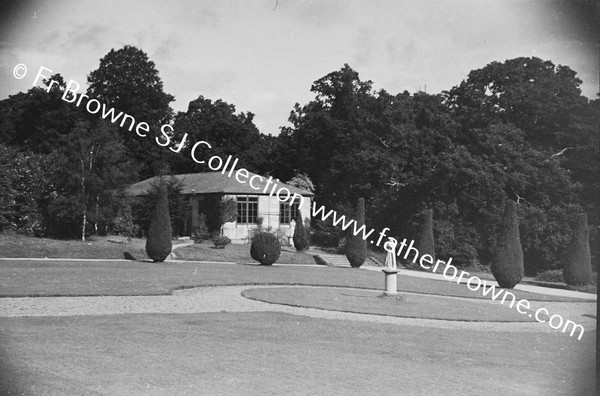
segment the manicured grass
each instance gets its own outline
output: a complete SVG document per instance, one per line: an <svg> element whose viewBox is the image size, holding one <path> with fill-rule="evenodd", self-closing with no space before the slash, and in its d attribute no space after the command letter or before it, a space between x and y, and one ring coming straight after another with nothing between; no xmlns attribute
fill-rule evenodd
<svg viewBox="0 0 600 396"><path fill-rule="evenodd" d="M16 234L0 234L0 257L7 258L65 258L96 259L100 258L109 259L124 259L124 252L127 252L139 259L148 259L145 250L145 240L141 239L133 239L125 244L109 242L106 237L93 237L84 242L80 240L57 240L53 239L28 237Z"/></svg>
<svg viewBox="0 0 600 396"><path fill-rule="evenodd" d="M36 238L15 234L0 234L0 257L7 258L68 258L91 259L123 259L126 252L137 260L148 260L145 250L145 239L133 239L124 244L110 242L107 237L93 237L84 242L77 240L58 240L43 238ZM206 241L202 243L177 248L172 251L178 260L210 261L223 262L248 263L253 262L249 255L250 245L246 244L229 244L223 249L217 249L212 242ZM288 264L316 264L312 254L298 252L289 247L284 247L277 262ZM184 242L181 240L173 240L174 246Z"/></svg>
<svg viewBox="0 0 600 396"><path fill-rule="evenodd" d="M148 295L169 294L172 290L186 287L247 284L314 285L351 287L382 290L384 286L384 278L382 273L357 269L320 266L275 265L270 266L183 262L167 262L161 263L130 261L96 261L92 262L55 260L0 260L0 296L60 296L95 295ZM399 276L397 290L427 294L490 299L479 292L471 292L465 285L406 276ZM517 299L525 298L531 301L583 301L578 299L550 296L513 290Z"/></svg>
<svg viewBox="0 0 600 396"><path fill-rule="evenodd" d="M175 255L178 260L209 261L244 263L258 263L250 258L250 244L229 244L223 249L217 249L212 242L203 242L203 243L187 246L176 249ZM281 254L277 262L283 264L316 264L314 258L311 254L298 252L289 247L282 247Z"/></svg>
<svg viewBox="0 0 600 396"><path fill-rule="evenodd" d="M372 314L403 317L462 321L515 322L533 322L533 319L498 304L492 304L482 300L449 300L443 297L406 294L392 297L381 298L382 292L351 289L331 288L277 287L245 290L243 296L257 300L272 303L337 311Z"/></svg>
<svg viewBox="0 0 600 396"><path fill-rule="evenodd" d="M65 317L3 318L0 324L3 353L0 357L2 368L1 394L142 394L146 395L249 394L281 395L287 394L368 395L377 394L434 395L504 394L509 395L594 395L594 350L593 337L578 342L562 334L458 330L310 318L277 313L211 313L207 314L161 314Z"/></svg>

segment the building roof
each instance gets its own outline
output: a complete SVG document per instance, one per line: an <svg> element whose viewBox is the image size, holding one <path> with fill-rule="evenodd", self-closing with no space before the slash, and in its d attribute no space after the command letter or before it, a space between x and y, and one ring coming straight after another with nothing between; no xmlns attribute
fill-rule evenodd
<svg viewBox="0 0 600 396"><path fill-rule="evenodd" d="M246 178L244 183L237 182L235 173L230 177L217 171L218 172L204 172L174 175L172 176L182 181L182 194L202 194L213 193L230 194L269 195L274 185L277 185L274 193L275 195L280 188L284 187L289 190L292 195L296 193L305 196L313 196L314 194L306 190L286 184L274 179L267 188L267 184L268 177L261 176L253 181L254 186L260 186L260 189L255 189L250 186ZM154 177L139 182L132 185L126 191L132 195L144 195L150 187L151 183L159 177ZM253 173L248 172L251 177L257 175ZM266 189L266 192L262 192Z"/></svg>

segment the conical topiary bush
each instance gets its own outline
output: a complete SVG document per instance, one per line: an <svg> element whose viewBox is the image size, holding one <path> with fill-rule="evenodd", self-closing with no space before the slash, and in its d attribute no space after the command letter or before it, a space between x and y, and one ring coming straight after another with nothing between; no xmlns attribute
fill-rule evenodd
<svg viewBox="0 0 600 396"><path fill-rule="evenodd" d="M425 254L429 255L433 258L433 262L435 262L435 244L433 230L433 209L427 209L422 212L420 216L420 224L416 247L421 257ZM422 270L426 270L420 265L414 265L414 268Z"/></svg>
<svg viewBox="0 0 600 396"><path fill-rule="evenodd" d="M163 262L168 256L172 249L172 230L169 212L167 191L166 186L162 185L155 204L153 213L150 222L146 244L146 253L154 262Z"/></svg>
<svg viewBox="0 0 600 396"><path fill-rule="evenodd" d="M346 251L346 256L352 268L359 268L365 261L367 257L367 241L362 238L362 232L354 236L352 232L347 238ZM358 229L365 224L365 202L364 198L359 198L356 205L354 216L354 220L356 223L356 229Z"/></svg>
<svg viewBox="0 0 600 396"><path fill-rule="evenodd" d="M577 216L569 246L567 250L567 255L563 272L564 281L569 285L583 285L591 283L592 279L592 274L591 257L589 243L589 230L587 222L587 213L582 213Z"/></svg>
<svg viewBox="0 0 600 396"><path fill-rule="evenodd" d="M496 249L492 257L492 263L491 267L492 273L501 288L511 289L520 282L524 274L524 261L522 248L520 239L516 207L516 203L510 199L506 203Z"/></svg>
<svg viewBox="0 0 600 396"><path fill-rule="evenodd" d="M301 212L298 210L296 217L296 225L294 230L293 239L294 246L297 251L306 251L309 247L309 242L307 233L303 223Z"/></svg>

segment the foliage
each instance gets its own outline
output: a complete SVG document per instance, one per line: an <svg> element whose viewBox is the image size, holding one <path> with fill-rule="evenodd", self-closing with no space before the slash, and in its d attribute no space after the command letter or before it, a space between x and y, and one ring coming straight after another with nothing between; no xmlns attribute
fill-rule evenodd
<svg viewBox="0 0 600 396"><path fill-rule="evenodd" d="M304 173L299 173L289 180L286 184L314 193L315 189L314 185L308 176Z"/></svg>
<svg viewBox="0 0 600 396"><path fill-rule="evenodd" d="M10 229L24 234L40 236L44 234L42 215L39 208L39 203L48 189L47 170L47 158L43 155L26 152L21 152L11 147L0 144L0 231Z"/></svg>
<svg viewBox="0 0 600 396"><path fill-rule="evenodd" d="M146 253L154 262L163 262L168 256L172 249L172 235L167 189L165 185L160 185L159 192L155 205L148 232L148 237L146 243Z"/></svg>
<svg viewBox="0 0 600 396"><path fill-rule="evenodd" d="M250 252L252 259L259 262L263 265L272 265L279 258L281 251L281 247L279 242L273 234L267 232L263 232L254 236L252 240Z"/></svg>
<svg viewBox="0 0 600 396"><path fill-rule="evenodd" d="M235 199L228 198L230 199L224 199L220 201L219 206L219 219L221 226L228 222L236 222L238 213L237 210L237 203Z"/></svg>
<svg viewBox="0 0 600 396"><path fill-rule="evenodd" d="M171 163L171 169L179 173L210 171L207 164L199 164L193 161L191 154L194 144L199 141L205 141L212 145L210 149L204 146L199 146L194 153L195 158L209 158L215 155L220 157L224 160L229 154L238 159L246 169L255 172L260 172L265 170L269 144L258 130L253 121L254 115L250 112L236 114L235 106L219 99L214 102L210 99L199 96L198 98L190 102L186 112L177 112L173 126L173 140L177 145L173 150L181 149L178 155L173 157ZM188 143L180 148L179 143L185 139Z"/></svg>
<svg viewBox="0 0 600 396"><path fill-rule="evenodd" d="M195 243L200 243L204 240L210 239L210 233L208 228L206 224L206 216L203 212L198 215L198 225L192 233L191 237Z"/></svg>
<svg viewBox="0 0 600 396"><path fill-rule="evenodd" d="M362 234L360 233L357 235L349 235L347 238L346 251L345 255L353 268L359 268L365 261L367 257L367 241L362 238ZM362 197L357 200L355 212L353 219L355 220L357 229L364 225L365 225L365 201Z"/></svg>
<svg viewBox="0 0 600 396"><path fill-rule="evenodd" d="M306 251L309 247L309 241L308 237L307 232L304 226L302 216L299 209L296 218L296 224L294 230L293 238L294 246L297 251Z"/></svg>
<svg viewBox="0 0 600 396"><path fill-rule="evenodd" d="M568 219L582 201L587 207L596 208L592 186L596 161L592 161L593 133L600 112L592 110L599 103L587 103L578 90L579 81L567 67L554 67L550 63L522 58L491 66L484 71L472 71L467 82L441 95L431 95L421 92L392 95L383 90L373 91L371 82L361 80L357 72L347 65L317 80L311 88L316 98L302 106L297 103L290 116L291 127L283 128L273 149L272 158L283 158L276 175L284 180L303 172L314 183L317 202L342 214L361 195L369 203L367 221L377 228L391 227L390 235L412 239L420 229L410 219L425 208L433 208L435 212L436 254L454 258L458 266L490 264L497 241L493 230L499 226L505 198L519 201L524 252L529 274L560 266L569 233ZM577 162L578 176L586 187L582 190L571 178L576 168L570 164L572 148L560 154L567 145L578 149L589 160ZM318 219L313 219L312 229L339 235L339 231ZM522 96L533 102L531 106L525 105ZM551 103L550 110L543 108L546 101Z"/></svg>
<svg viewBox="0 0 600 396"><path fill-rule="evenodd" d="M216 248L224 249L223 248L232 241L230 239L226 236L218 236L213 239L213 242Z"/></svg>
<svg viewBox="0 0 600 396"><path fill-rule="evenodd" d="M565 281L568 285L585 285L592 282L592 275L591 258L589 244L589 231L587 221L587 216L584 212L577 216L575 225L573 228L573 232L567 253L563 274Z"/></svg>
<svg viewBox="0 0 600 396"><path fill-rule="evenodd" d="M545 282L564 283L563 270L547 270L537 274L535 279L538 281Z"/></svg>
<svg viewBox="0 0 600 396"><path fill-rule="evenodd" d="M316 230L311 233L310 240L310 244L321 247L334 247L338 246L339 242L339 238L337 234L318 230Z"/></svg>
<svg viewBox="0 0 600 396"><path fill-rule="evenodd" d="M9 145L18 147L23 151L29 151L39 154L49 154L58 149L62 148L63 144L68 141L71 133L77 122L82 121L82 114L81 110L61 99L66 85L60 74L55 74L43 82L48 86L51 80L58 82L46 93L46 88L38 87L33 87L25 93L20 93L11 96L7 99L0 101L0 136L3 142Z"/></svg>
<svg viewBox="0 0 600 396"><path fill-rule="evenodd" d="M523 254L519 234L519 227L517 217L516 203L511 200L507 200L503 217L502 225L499 231L498 242L495 253L492 259L491 269L494 277L498 283L502 288L511 289L520 282L524 274L523 261Z"/></svg>
<svg viewBox="0 0 600 396"><path fill-rule="evenodd" d="M118 210L117 216L113 219L112 224L111 231L116 235L123 235L128 237L132 237L136 236L136 230L130 204Z"/></svg>
<svg viewBox="0 0 600 396"><path fill-rule="evenodd" d="M139 225L143 233L147 235L154 204L158 198L162 185L166 187L168 194L169 210L173 232L173 236L177 236L182 235L188 217L191 210L189 202L181 193L183 187L182 181L173 176L160 176L151 182L150 187L146 192L146 194L139 197L133 206L134 217Z"/></svg>
<svg viewBox="0 0 600 396"><path fill-rule="evenodd" d="M433 224L433 209L427 209L420 213L418 217L419 223L419 230L417 234L416 244L415 246L421 256L425 254L432 256L435 263L435 246ZM412 269L417 269L424 270L418 263L414 264L412 261L408 261L407 266Z"/></svg>
<svg viewBox="0 0 600 396"><path fill-rule="evenodd" d="M122 112L135 118L136 122L146 122L150 127L147 137L143 138L128 130L128 125L119 129L120 135L124 142L128 153L135 163L141 166L139 177L144 178L152 176L163 171L166 163L164 159L169 152L157 145L154 138L161 135L158 128L172 119L172 110L169 105L175 98L163 91L163 84L154 63L144 51L133 46L126 45L118 50L112 49L100 60L99 67L91 72L88 76L88 95L106 105L114 108L117 113Z"/></svg>

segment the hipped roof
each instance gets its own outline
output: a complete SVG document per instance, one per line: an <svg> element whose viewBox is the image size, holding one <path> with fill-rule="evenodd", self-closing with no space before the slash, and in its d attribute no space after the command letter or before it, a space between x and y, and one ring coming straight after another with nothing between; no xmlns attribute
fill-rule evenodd
<svg viewBox="0 0 600 396"><path fill-rule="evenodd" d="M265 193L268 177L261 176L262 179L254 179L253 184L261 187L257 189L252 188L249 184L249 179L257 174L249 172L250 176L244 183L238 182L235 178L235 173L230 177L217 171L218 172L206 172L172 175L182 182L182 194L206 194L210 193L256 195L269 195L274 185L277 184L274 194L281 188L284 187L290 191L292 195L296 193L305 196L313 196L314 194L306 190L283 183L274 178ZM127 189L127 192L132 195L144 195L150 189L151 183L155 181L158 177L153 177L134 184Z"/></svg>

